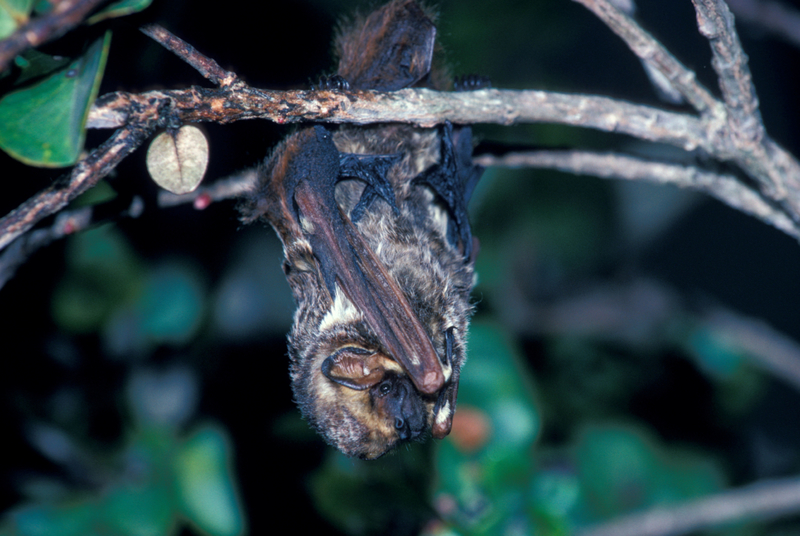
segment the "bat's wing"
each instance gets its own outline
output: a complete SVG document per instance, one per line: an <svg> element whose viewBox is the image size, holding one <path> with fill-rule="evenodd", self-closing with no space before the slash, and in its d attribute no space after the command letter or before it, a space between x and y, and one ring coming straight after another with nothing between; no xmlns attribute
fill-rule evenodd
<svg viewBox="0 0 800 536"><path fill-rule="evenodd" d="M392 91L412 86L427 76L431 69L436 29L433 23L413 0L403 0L392 2L372 13L366 20L360 32L349 35L347 40L340 43L340 62L337 74L347 80L352 88Z"/></svg>

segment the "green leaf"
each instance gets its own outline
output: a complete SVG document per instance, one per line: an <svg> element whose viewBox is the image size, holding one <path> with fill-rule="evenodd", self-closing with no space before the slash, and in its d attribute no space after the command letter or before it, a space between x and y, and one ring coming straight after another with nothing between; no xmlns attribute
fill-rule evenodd
<svg viewBox="0 0 800 536"><path fill-rule="evenodd" d="M120 486L110 491L100 504L98 510L104 517L107 524L115 530L114 534L123 534L129 536L156 536L174 533L173 529L176 525L176 518L169 487L163 483L152 483L145 485L139 484Z"/></svg>
<svg viewBox="0 0 800 536"><path fill-rule="evenodd" d="M525 498L533 468L532 448L541 428L540 414L536 405L533 381L523 366L519 352L501 327L477 321L469 330L469 361L462 371L459 388L459 400L450 437L438 444L435 461L438 472L437 496L450 505L444 518L469 534L500 534L513 532L511 525L517 524L520 533L531 533L533 520L525 516Z"/></svg>
<svg viewBox="0 0 800 536"><path fill-rule="evenodd" d="M602 518L609 517L647 506L656 485L656 477L658 473L658 458L653 440L641 430L616 426L592 426L586 428L576 446L576 458L579 476L589 504L593 512Z"/></svg>
<svg viewBox="0 0 800 536"><path fill-rule="evenodd" d="M138 260L125 239L111 223L71 236L67 243L67 271L53 294L51 308L53 317L62 328L72 331L84 333L96 330L108 321L113 312L136 294L140 284L141 270Z"/></svg>
<svg viewBox="0 0 800 536"><path fill-rule="evenodd" d="M41 79L67 67L71 60L69 58L61 56L53 56L31 49L16 57L15 62L20 69L20 73L14 81L14 85L21 87L25 85L33 84L37 79Z"/></svg>
<svg viewBox="0 0 800 536"><path fill-rule="evenodd" d="M15 158L27 164L45 167L59 167L71 165L76 162L83 147L85 136L85 123L91 105L96 97L108 53L111 35L108 31L104 38L95 42L84 55L66 68L30 85L7 94L0 99L0 147Z"/></svg>
<svg viewBox="0 0 800 536"><path fill-rule="evenodd" d="M34 13L38 16L44 15L52 12L54 8L54 4L49 0L33 0L34 7L33 8Z"/></svg>
<svg viewBox="0 0 800 536"><path fill-rule="evenodd" d="M143 331L149 339L159 343L168 343L181 344L186 342L196 334L202 323L205 306L205 290L201 275L196 270L193 265L182 263L171 263L159 267L149 273L143 291L137 305Z"/></svg>
<svg viewBox="0 0 800 536"><path fill-rule="evenodd" d="M152 0L121 0L111 4L88 19L86 24L94 24L103 20L127 15L144 10L152 3Z"/></svg>
<svg viewBox="0 0 800 536"><path fill-rule="evenodd" d="M227 435L219 428L207 426L196 433L185 442L177 456L175 467L180 496L183 503L186 516L203 531L214 536L234 536L244 532L244 522L242 512L238 501L231 468L231 454Z"/></svg>
<svg viewBox="0 0 800 536"><path fill-rule="evenodd" d="M12 34L21 26L28 22L33 2L33 0L0 0L0 39L4 39Z"/></svg>

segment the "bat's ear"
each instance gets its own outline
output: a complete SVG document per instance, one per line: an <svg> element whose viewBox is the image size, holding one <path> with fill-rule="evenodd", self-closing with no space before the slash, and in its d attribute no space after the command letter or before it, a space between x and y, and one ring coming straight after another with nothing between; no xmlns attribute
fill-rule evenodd
<svg viewBox="0 0 800 536"><path fill-rule="evenodd" d="M330 380L343 386L356 390L366 390L381 382L387 370L385 365L388 358L378 353L372 352L359 347L345 347L339 349L324 360L320 370Z"/></svg>

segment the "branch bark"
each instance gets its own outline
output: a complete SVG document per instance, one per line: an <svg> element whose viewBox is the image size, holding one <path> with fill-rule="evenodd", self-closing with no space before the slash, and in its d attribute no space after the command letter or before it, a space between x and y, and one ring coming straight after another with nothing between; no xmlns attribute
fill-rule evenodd
<svg viewBox="0 0 800 536"><path fill-rule="evenodd" d="M625 134L646 140L672 144L689 151L699 148L709 151L715 150L701 121L692 116L605 97L529 90L525 91L488 89L464 92L440 92L427 89L406 89L394 92L311 90L278 91L264 90L244 86L237 90L192 88L185 90L153 91L141 94L119 93L104 95L91 110L87 124L88 128L115 128L130 121L131 114L149 110L154 114L159 106L170 103L177 118L184 122L207 122L226 123L247 119L265 119L281 124L313 121L318 122L365 124L384 122L400 122L431 128L447 120L459 124L489 123L507 125L538 122L554 123Z"/></svg>
<svg viewBox="0 0 800 536"><path fill-rule="evenodd" d="M593 156L583 153L578 164L573 153L572 163L562 166L601 176L656 180L655 173L665 173L663 180L693 187L712 195L738 209L758 217L797 238L800 225L800 166L795 158L766 136L746 61L734 29L731 16L722 0L694 0L701 32L711 41L715 66L723 90L724 104L696 81L695 74L675 59L662 45L607 0L576 0L592 10L629 44L633 52L654 69L663 74L697 111L699 117L597 96L536 91L485 90L449 93L414 88L388 93L369 91L274 91L252 88L186 43L158 26L146 26L143 31L193 66L219 88L155 91L139 94L117 92L101 97L90 112L88 128L127 128L152 129L154 124L200 122L226 123L239 120L261 118L282 124L306 121L363 124L382 122L405 122L428 128L448 120L458 124L491 123L507 125L526 122L547 122L625 134L645 140L671 144L690 151L699 149L720 161L735 163L755 182L755 186L733 175L712 173L694 167L632 160L628 157ZM28 202L0 221L0 249L21 232L17 221L26 221L27 228L43 216L60 209L61 204L48 205Z"/></svg>
<svg viewBox="0 0 800 536"><path fill-rule="evenodd" d="M550 150L541 150L536 152L509 153L499 157L491 155L479 155L474 158L475 163L482 166L529 167L558 170L579 175L592 175L600 177L627 180L639 180L663 184L672 184L682 188L689 188L709 195L737 210L758 218L800 241L800 226L782 210L764 198L758 191L743 183L740 178L732 174L711 172L696 166L648 160L632 156L613 153L603 153L575 150L560 151Z"/></svg>
<svg viewBox="0 0 800 536"><path fill-rule="evenodd" d="M694 74L674 59L664 47L638 26L638 24L607 0L575 0L590 9L624 40L635 54L665 76L699 113L713 148L710 154L721 161L734 163L759 184L762 195L783 207L785 213L796 222L800 222L800 165L795 158L767 136L758 109L758 102L745 55L741 47L731 13L723 0L692 0L695 7L700 33L710 41L713 55L712 65L718 75L724 103L715 99L698 83Z"/></svg>
<svg viewBox="0 0 800 536"><path fill-rule="evenodd" d="M70 175L63 177L25 202L6 216L0 222L0 249L4 248L14 240L29 230L40 220L63 209L69 202L95 185L141 144L156 129L154 124L143 127L139 125L132 125L119 130L74 167Z"/></svg>
<svg viewBox="0 0 800 536"><path fill-rule="evenodd" d="M773 519L800 509L800 478L793 477L785 479L762 482L738 489L731 490L672 507L663 507L640 513L633 514L576 532L578 536L669 536L685 534L724 523L756 519Z"/></svg>

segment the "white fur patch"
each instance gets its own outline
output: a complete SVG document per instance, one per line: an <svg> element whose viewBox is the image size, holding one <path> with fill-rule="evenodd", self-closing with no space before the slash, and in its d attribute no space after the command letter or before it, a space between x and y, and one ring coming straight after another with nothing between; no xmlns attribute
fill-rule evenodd
<svg viewBox="0 0 800 536"><path fill-rule="evenodd" d="M305 233L309 234L313 234L314 232L314 227L313 223L309 220L302 216L300 216L300 221L301 227Z"/></svg>
<svg viewBox="0 0 800 536"><path fill-rule="evenodd" d="M331 309L326 313L321 322L319 328L320 331L325 331L338 324L346 324L359 321L363 318L358 308L348 299L338 285L336 287L334 299Z"/></svg>
<svg viewBox="0 0 800 536"><path fill-rule="evenodd" d="M444 406L440 409L435 418L435 425L442 425L447 422L450 417L451 413L450 402L446 401Z"/></svg>
<svg viewBox="0 0 800 536"><path fill-rule="evenodd" d="M445 382L449 381L450 378L452 374L452 367L450 363L446 364L448 365L441 365L444 377Z"/></svg>

